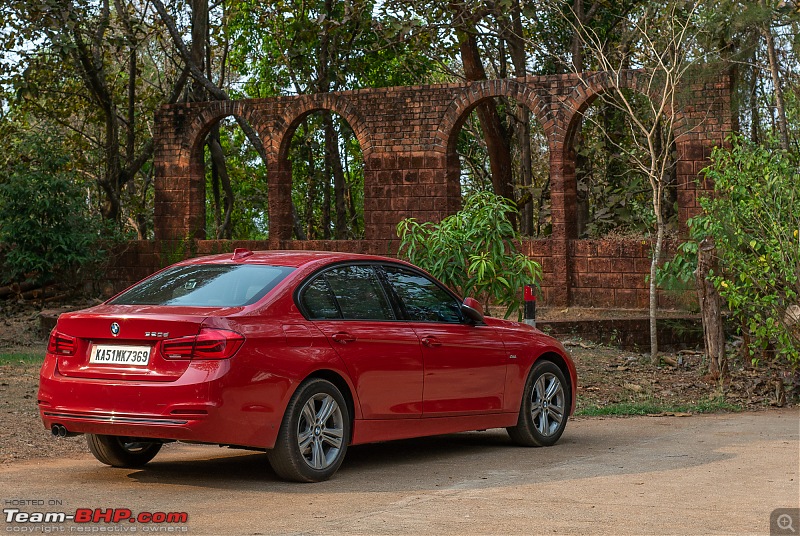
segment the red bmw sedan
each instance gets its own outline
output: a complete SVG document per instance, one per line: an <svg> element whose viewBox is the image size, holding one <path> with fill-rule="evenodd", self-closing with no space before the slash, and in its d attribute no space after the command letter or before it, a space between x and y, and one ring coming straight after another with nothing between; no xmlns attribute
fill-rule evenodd
<svg viewBox="0 0 800 536"><path fill-rule="evenodd" d="M252 252L240 249L233 253L183 261L162 270L98 306L61 316L51 335L40 377L38 405L45 426L56 435L87 434L88 447L99 461L117 467L139 467L152 459L166 441L188 441L264 450L275 472L284 479L309 482L329 479L341 465L349 445L505 426L513 443L526 446L551 446L559 439L575 406L576 374L573 362L559 342L524 324L484 317L476 300L459 297L422 270L404 262L382 257L339 253L288 251Z"/></svg>

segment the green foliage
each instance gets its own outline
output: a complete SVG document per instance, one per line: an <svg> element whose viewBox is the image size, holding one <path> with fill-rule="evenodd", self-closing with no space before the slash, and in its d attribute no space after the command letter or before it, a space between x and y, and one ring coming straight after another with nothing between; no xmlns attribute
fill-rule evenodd
<svg viewBox="0 0 800 536"><path fill-rule="evenodd" d="M773 346L778 357L795 366L800 365L800 326L793 317L793 310L800 302L800 172L797 156L769 146L758 145L734 135L730 148L716 148L712 155L712 165L706 169L706 177L715 183L714 197L701 199L702 213L690 221L691 241L682 245L678 255L661 271L659 282L667 286L688 283L696 266L697 243L705 237L714 238L721 271L710 276L734 317L749 336L752 351L766 355L769 347Z"/></svg>
<svg viewBox="0 0 800 536"><path fill-rule="evenodd" d="M530 184L526 186L523 176L523 149L516 131L520 126L521 109L519 103L510 98L500 97L494 99L503 129L509 139L512 162L512 178L514 191L518 200L527 200L531 205L531 218L530 235L534 237L548 237L552 231L550 192L549 150L547 138L541 126L534 117L529 117L529 152L531 160L530 172ZM483 129L479 120L477 111L473 110L467 118L458 135L456 150L461 165L460 184L462 196L465 198L478 191L493 191L491 165Z"/></svg>
<svg viewBox="0 0 800 536"><path fill-rule="evenodd" d="M413 218L405 219L398 224L397 231L401 240L400 253L413 263L425 269L440 280L465 296L473 296L482 301L488 315L491 302L506 307L505 318L520 308L522 289L525 284L540 284L542 273L540 265L519 252L515 243L518 237L509 219L509 214L516 213L516 208L510 201L489 192L479 192L467 198L462 210L436 224L429 222L419 223Z"/></svg>
<svg viewBox="0 0 800 536"><path fill-rule="evenodd" d="M735 136L730 149L717 148L712 155L712 164L706 171L706 176L715 182L715 198L700 200L704 212L692 223L698 233L714 237L723 273L713 275L714 283L726 300L731 311L748 330L753 344L758 348L765 349L774 341L778 354L795 364L800 364L800 326L790 320L787 309L800 304L800 188L800 173L797 156L773 148L757 145Z"/></svg>
<svg viewBox="0 0 800 536"><path fill-rule="evenodd" d="M606 404L601 406L592 404L585 405L579 396L578 407L576 411L576 416L605 416L614 415L618 416L637 415L651 415L667 413L697 413L732 412L741 411L741 406L727 402L724 397L720 397L704 399L694 403L686 404L678 404L663 402L651 399L641 401L621 402Z"/></svg>
<svg viewBox="0 0 800 536"><path fill-rule="evenodd" d="M225 158L225 164L233 192L234 206L231 216L231 238L239 240L266 240L268 236L268 188L266 167L259 154L249 141L244 132L231 116L220 122L220 141ZM210 153L207 144L204 149L206 186L206 236L210 239L217 235L214 212L216 208L213 197L212 176L212 167ZM219 195L224 196L224 190Z"/></svg>
<svg viewBox="0 0 800 536"><path fill-rule="evenodd" d="M307 239L362 239L364 235L364 189L363 156L359 142L347 121L336 113L330 114L333 141L338 147L332 156L326 150L326 134L324 114L320 112L308 114L295 131L289 150L289 159L292 164L292 197ZM344 199L343 228L337 228L335 174L332 167L340 164L344 182L342 194Z"/></svg>
<svg viewBox="0 0 800 536"><path fill-rule="evenodd" d="M44 347L40 353L0 353L0 365L6 366L29 365L41 365L44 359L45 352Z"/></svg>
<svg viewBox="0 0 800 536"><path fill-rule="evenodd" d="M159 255L160 267L163 268L184 260L197 256L197 241L188 236L178 240L171 241L167 240L160 241L160 249ZM223 251L212 251L211 254L222 253ZM224 251L232 251L230 248L223 248Z"/></svg>
<svg viewBox="0 0 800 536"><path fill-rule="evenodd" d="M99 245L101 223L88 215L85 192L76 182L70 159L54 137L47 133L29 132L10 146L15 158L0 169L0 251L2 252L5 282L17 281L25 279L44 284L52 282L71 283L82 280L75 274L92 261L98 260L103 253Z"/></svg>

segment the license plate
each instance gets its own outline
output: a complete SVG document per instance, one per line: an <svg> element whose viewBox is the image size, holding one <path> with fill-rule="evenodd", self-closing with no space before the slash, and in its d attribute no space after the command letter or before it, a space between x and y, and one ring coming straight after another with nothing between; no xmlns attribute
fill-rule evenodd
<svg viewBox="0 0 800 536"><path fill-rule="evenodd" d="M122 365L129 366L147 366L149 362L151 351L151 346L104 345L93 345L91 349L89 363L94 364Z"/></svg>

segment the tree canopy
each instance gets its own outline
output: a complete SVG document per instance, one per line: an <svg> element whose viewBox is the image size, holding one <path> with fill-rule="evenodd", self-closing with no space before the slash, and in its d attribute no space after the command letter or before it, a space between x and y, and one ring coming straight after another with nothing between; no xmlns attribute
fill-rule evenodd
<svg viewBox="0 0 800 536"><path fill-rule="evenodd" d="M283 1L264 3L234 0L165 3L134 0L46 0L34 3L13 0L0 6L0 130L8 159L21 132L45 128L58 134L88 190L85 211L101 215L141 238L152 237L153 155L152 124L155 110L164 103L314 93L372 87L597 70L610 66L642 67L665 35L659 21L689 7L683 0L610 2L605 0L459 0L445 3L416 0ZM798 20L798 6L792 2L726 0L700 3L691 21L693 40L676 55L695 58L732 74L737 128L756 144L775 134L785 150L797 150ZM522 234L536 236L548 233L548 175L545 145L527 109L500 97L481 104L464 127L459 144L464 194L489 189L519 204ZM324 113L309 117L298 130L291 157L297 168L294 199L296 237L359 237L358 220L359 156L347 124L340 118ZM612 232L648 232L655 217L641 197L646 186L630 168L632 134L608 97L590 109L577 143L582 230L590 236ZM253 129L241 121L214 128L207 141L209 236L263 239L265 210L243 211L237 199L264 196L266 188L245 179L259 163ZM647 32L636 32L642 20L651 22ZM316 179L308 181L308 166L315 167Z"/></svg>

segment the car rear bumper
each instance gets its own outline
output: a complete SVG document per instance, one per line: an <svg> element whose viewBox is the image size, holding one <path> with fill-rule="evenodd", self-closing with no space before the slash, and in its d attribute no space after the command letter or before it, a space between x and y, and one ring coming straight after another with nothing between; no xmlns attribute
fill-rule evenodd
<svg viewBox="0 0 800 536"><path fill-rule="evenodd" d="M180 378L173 382L113 381L65 377L58 372L56 361L48 356L41 371L38 403L40 415L46 428L51 430L54 425L63 425L69 433L85 433L224 444L263 448L270 448L274 443L280 419L275 412L241 412L236 403L235 390L230 391L229 362L222 360L192 364Z"/></svg>

